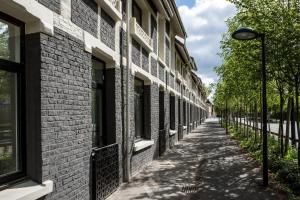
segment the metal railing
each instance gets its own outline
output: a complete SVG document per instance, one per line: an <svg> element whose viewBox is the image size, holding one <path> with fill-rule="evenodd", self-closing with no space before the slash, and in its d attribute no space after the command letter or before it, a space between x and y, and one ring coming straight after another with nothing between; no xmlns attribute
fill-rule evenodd
<svg viewBox="0 0 300 200"><path fill-rule="evenodd" d="M118 144L111 144L113 145L106 146L101 148L93 149L92 156L92 191L93 189L92 196L92 200L104 200L109 196L115 191L116 191L119 186L119 165L118 148Z"/></svg>

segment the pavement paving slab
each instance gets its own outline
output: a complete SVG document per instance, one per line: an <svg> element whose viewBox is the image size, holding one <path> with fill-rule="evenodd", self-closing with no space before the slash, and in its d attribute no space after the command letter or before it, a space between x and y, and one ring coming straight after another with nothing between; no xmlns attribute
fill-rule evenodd
<svg viewBox="0 0 300 200"><path fill-rule="evenodd" d="M107 200L228 200L268 200L287 199L272 189L260 187L258 181L261 176L260 169L256 162L247 155L239 146L237 142L231 139L219 125L217 119L209 119L202 125L195 129L192 133L176 144L174 148L167 151L165 155L154 161L135 176L133 177L131 182L122 184L120 188L112 195Z"/></svg>

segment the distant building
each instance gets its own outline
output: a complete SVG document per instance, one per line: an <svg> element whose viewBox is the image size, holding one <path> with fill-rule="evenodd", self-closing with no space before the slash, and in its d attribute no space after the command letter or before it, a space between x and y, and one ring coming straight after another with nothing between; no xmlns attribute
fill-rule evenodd
<svg viewBox="0 0 300 200"><path fill-rule="evenodd" d="M213 104L208 98L206 102L207 112L207 116L208 118L215 117L214 105Z"/></svg>

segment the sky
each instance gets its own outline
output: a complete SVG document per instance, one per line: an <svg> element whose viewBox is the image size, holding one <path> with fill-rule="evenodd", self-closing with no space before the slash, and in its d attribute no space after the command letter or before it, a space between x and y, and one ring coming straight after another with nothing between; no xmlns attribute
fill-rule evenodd
<svg viewBox="0 0 300 200"><path fill-rule="evenodd" d="M230 17L234 16L236 10L234 6L225 0L175 0L188 36L186 43L190 55L194 57L198 67L197 73L201 78L204 84L208 85L211 83L217 82L217 76L214 71L214 67L220 65L222 62L221 58L217 55L220 51L220 43L222 36L227 30L225 21Z"/></svg>

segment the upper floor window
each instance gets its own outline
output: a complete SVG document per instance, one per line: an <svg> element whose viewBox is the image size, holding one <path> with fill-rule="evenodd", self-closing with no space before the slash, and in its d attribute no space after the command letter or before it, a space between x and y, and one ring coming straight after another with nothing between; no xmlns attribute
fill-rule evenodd
<svg viewBox="0 0 300 200"><path fill-rule="evenodd" d="M22 45L24 33L24 24L0 12L0 184L9 182L19 178L25 175L25 168L26 164L25 155L26 148L25 147L25 128L23 124L26 119L22 119L24 107L23 89L24 85L23 81L24 73L24 65L19 63L24 63L22 58L23 50Z"/></svg>
<svg viewBox="0 0 300 200"><path fill-rule="evenodd" d="M142 11L141 9L135 1L133 1L132 8L132 17L135 17L138 24L142 27Z"/></svg>
<svg viewBox="0 0 300 200"><path fill-rule="evenodd" d="M167 20L165 25L166 27L166 32L169 37L170 33L170 22L168 21Z"/></svg>

